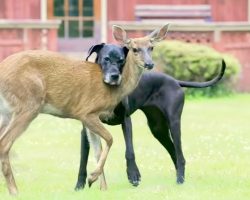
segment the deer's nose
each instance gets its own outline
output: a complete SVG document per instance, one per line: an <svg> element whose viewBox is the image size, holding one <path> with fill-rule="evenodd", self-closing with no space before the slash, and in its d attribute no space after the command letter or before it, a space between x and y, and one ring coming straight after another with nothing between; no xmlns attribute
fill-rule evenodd
<svg viewBox="0 0 250 200"><path fill-rule="evenodd" d="M150 63L152 62L148 63L145 63L145 68L149 69L149 70L153 68L154 67L154 63Z"/></svg>

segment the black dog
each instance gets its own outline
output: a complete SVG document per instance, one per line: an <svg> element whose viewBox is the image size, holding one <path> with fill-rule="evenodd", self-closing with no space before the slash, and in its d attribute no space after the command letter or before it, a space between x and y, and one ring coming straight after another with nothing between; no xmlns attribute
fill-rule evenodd
<svg viewBox="0 0 250 200"><path fill-rule="evenodd" d="M101 62L101 66L103 74L103 81L109 85L118 85L121 83L122 77L123 76L121 76L126 56L127 56L128 50L126 47L121 47L117 45L100 43L102 44L100 44L93 46L89 49L89 54L86 60L90 57L93 52L97 52L97 58L96 56L95 62L100 64Z"/></svg>
<svg viewBox="0 0 250 200"><path fill-rule="evenodd" d="M112 125L122 125L122 128L126 144L126 149L127 173L129 181L136 187L139 183L141 176L135 161L135 157L132 140L132 127L130 115L134 113L138 109L143 111L147 118L149 128L154 136L164 147L169 153L177 171L177 183L182 184L184 181L185 165L185 161L182 150L181 143L181 137L180 122L184 101L184 93L181 87L202 88L214 85L222 78L226 67L225 61L222 61L222 66L220 74L211 81L201 83L197 82L193 82L179 81L169 76L162 73L144 73L137 87L134 92L121 102L114 110L114 118L103 122ZM86 134L86 130L83 128L81 136L81 156L78 180L75 188L76 190L84 188L87 174L86 168L89 152L89 143ZM90 56L93 52L97 52L98 58L96 62L103 66L102 55L100 52L100 48L93 48L89 51ZM127 50L123 49L125 54Z"/></svg>

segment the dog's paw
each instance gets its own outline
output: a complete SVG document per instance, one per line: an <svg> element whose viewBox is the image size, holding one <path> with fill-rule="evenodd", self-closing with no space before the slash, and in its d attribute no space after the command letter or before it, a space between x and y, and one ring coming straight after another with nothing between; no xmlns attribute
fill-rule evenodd
<svg viewBox="0 0 250 200"><path fill-rule="evenodd" d="M177 184L183 184L185 180L183 176L179 176L181 177L177 177Z"/></svg>
<svg viewBox="0 0 250 200"><path fill-rule="evenodd" d="M138 177L134 177L130 179L129 178L129 182L135 187L137 187L139 185L140 179L136 178Z"/></svg>
<svg viewBox="0 0 250 200"><path fill-rule="evenodd" d="M78 181L75 187L75 191L78 191L84 189L86 182L85 181L83 182Z"/></svg>
<svg viewBox="0 0 250 200"><path fill-rule="evenodd" d="M131 164L133 163L130 163L127 168L127 173L128 179L131 184L136 187L137 185L138 187L140 180L141 182L141 176L138 168L135 163Z"/></svg>

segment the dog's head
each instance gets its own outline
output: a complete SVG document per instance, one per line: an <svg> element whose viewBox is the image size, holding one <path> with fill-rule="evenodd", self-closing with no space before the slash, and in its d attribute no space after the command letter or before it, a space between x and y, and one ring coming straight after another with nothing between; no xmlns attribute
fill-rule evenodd
<svg viewBox="0 0 250 200"><path fill-rule="evenodd" d="M122 45L128 48L129 50L129 59L131 59L136 66L147 69L151 70L154 66L154 65L151 54L154 46L156 43L161 41L165 39L168 30L169 24L167 24L160 28L156 29L151 33L148 35L144 37L138 38L128 38L127 33L122 27L113 25L113 35L114 39L120 43Z"/></svg>
<svg viewBox="0 0 250 200"><path fill-rule="evenodd" d="M108 84L111 85L118 85L121 83L122 77L122 72L128 50L126 47L122 47L117 45L107 44L102 43L102 44L95 45L91 47L88 53L86 60L91 56L91 54L95 52L97 55L95 62L99 64L101 67L103 75L103 81Z"/></svg>

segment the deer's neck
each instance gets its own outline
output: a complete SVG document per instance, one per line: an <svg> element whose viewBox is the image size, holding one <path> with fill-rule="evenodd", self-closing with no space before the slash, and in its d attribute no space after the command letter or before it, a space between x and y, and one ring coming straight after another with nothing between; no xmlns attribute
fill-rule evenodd
<svg viewBox="0 0 250 200"><path fill-rule="evenodd" d="M139 66L137 66L135 61L134 60L132 55L130 54L133 52L129 51L127 56L125 65L123 71L123 75L122 85L124 97L131 93L136 87L140 79L143 72L143 68Z"/></svg>

